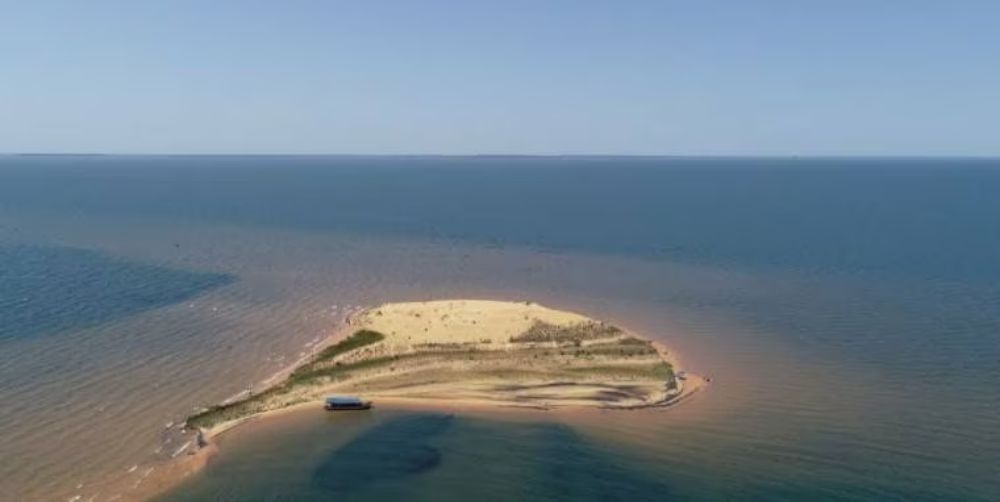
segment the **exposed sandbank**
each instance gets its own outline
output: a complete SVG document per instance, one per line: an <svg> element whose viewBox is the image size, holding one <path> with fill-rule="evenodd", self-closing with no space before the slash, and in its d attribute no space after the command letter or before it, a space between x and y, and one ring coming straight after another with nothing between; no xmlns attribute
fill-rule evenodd
<svg viewBox="0 0 1000 502"><path fill-rule="evenodd" d="M257 394L232 399L189 417L186 425L197 434L190 451L164 466L140 486L125 492L123 500L145 499L161 493L202 468L216 449L214 438L238 425L269 416L313 408L320 411L325 394L356 394L375 401L375 406L509 415L502 410L527 414L535 410L564 411L578 409L646 409L669 406L682 401L701 388L705 380L689 373L684 380L676 376L680 361L659 343L646 340L615 326L574 313L550 309L531 302L507 302L480 300L448 300L444 301L387 304L360 312L349 319L347 326L317 348L316 353L266 380L271 385Z"/></svg>
<svg viewBox="0 0 1000 502"><path fill-rule="evenodd" d="M612 408L633 408L663 405L683 394L683 382L676 377L668 350L614 326L570 312L553 310L531 302L506 302L479 300L451 300L387 304L364 311L350 320L351 335L329 346L292 371L282 382L259 393L212 407L187 419L189 426L204 429L209 437L249 417L316 400L329 393L358 394L368 398L407 398L441 402L462 402L542 408L581 406Z"/></svg>

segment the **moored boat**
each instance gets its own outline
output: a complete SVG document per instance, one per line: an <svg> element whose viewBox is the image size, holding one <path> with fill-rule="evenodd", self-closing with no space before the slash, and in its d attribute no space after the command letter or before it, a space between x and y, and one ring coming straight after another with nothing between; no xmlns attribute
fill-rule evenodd
<svg viewBox="0 0 1000 502"><path fill-rule="evenodd" d="M365 401L355 396L328 396L325 401L325 409L329 411L348 410L364 410L372 408L372 401Z"/></svg>

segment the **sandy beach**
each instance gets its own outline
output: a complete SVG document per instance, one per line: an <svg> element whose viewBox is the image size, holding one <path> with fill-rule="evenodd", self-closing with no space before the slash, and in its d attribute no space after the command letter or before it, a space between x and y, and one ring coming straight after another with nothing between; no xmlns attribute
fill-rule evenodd
<svg viewBox="0 0 1000 502"><path fill-rule="evenodd" d="M685 379L675 377L675 363L669 350L612 325L574 313L551 309L531 302L506 302L483 300L448 300L440 301L387 304L363 311L349 320L351 335L319 350L308 361L285 373L285 380L258 393L221 404L189 417L188 426L203 430L208 438L252 416L315 401L328 394L362 395L366 398L402 398L540 408L587 406L610 408L632 408L662 405L683 395Z"/></svg>
<svg viewBox="0 0 1000 502"><path fill-rule="evenodd" d="M649 341L625 330L576 313L551 309L536 303L457 299L453 300L386 304L354 313L343 328L316 345L314 352L265 380L257 394L240 394L189 418L186 429L188 448L163 465L136 467L144 472L137 482L119 483L109 488L120 495L119 500L145 500L163 492L202 469L218 451L218 439L233 428L279 415L300 412L322 412L324 396L331 394L355 394L375 401L378 407L476 414L515 419L525 417L559 420L559 415L587 410L618 410L656 409L675 405L700 391L706 380L688 372L680 379L676 372L682 370L678 356L661 343ZM360 333L371 337L358 342Z"/></svg>

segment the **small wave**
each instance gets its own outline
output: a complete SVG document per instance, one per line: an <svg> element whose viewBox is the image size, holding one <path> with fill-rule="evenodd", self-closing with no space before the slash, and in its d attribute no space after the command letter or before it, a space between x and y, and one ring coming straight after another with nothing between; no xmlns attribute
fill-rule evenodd
<svg viewBox="0 0 1000 502"><path fill-rule="evenodd" d="M187 441L171 455L171 458L174 458L181 454L184 451L191 445L191 441Z"/></svg>

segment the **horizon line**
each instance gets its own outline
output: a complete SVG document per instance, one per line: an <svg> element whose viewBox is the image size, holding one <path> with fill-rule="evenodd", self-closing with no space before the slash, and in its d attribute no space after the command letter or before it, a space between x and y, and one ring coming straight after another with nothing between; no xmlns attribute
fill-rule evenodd
<svg viewBox="0 0 1000 502"><path fill-rule="evenodd" d="M105 152L0 152L0 157L288 157L395 158L528 158L575 159L622 158L645 159L766 159L781 160L866 159L944 160L949 159L976 160L1000 160L1000 154L990 155L964 154L633 154L611 153L566 153L544 154L496 153L475 153L457 154L435 153L240 153L147 153L132 152L128 153Z"/></svg>

